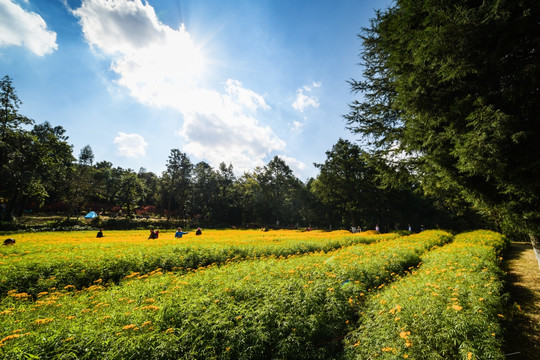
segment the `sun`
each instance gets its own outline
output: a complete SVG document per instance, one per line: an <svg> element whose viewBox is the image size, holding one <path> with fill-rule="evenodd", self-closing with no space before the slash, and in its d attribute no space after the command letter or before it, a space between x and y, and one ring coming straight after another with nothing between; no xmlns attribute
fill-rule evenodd
<svg viewBox="0 0 540 360"><path fill-rule="evenodd" d="M152 55L157 57L158 62L163 67L161 70L166 72L170 78L189 82L196 81L203 76L205 69L205 59L201 50L195 43L192 38L183 25L177 30L168 32L163 42L157 43L158 49L157 53Z"/></svg>

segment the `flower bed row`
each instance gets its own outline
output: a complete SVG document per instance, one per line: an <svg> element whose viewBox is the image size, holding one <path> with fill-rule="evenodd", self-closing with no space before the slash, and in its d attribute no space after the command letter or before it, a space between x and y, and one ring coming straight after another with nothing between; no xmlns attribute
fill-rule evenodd
<svg viewBox="0 0 540 360"><path fill-rule="evenodd" d="M502 333L500 321L503 316L504 301L502 275L499 265L500 260L499 256L506 243L502 235L484 230L457 235L453 243L428 253L423 258L423 264L417 271L386 288L368 301L360 316L359 327L346 338L346 359L395 359L404 358L428 360L433 359L505 359L502 350Z"/></svg>
<svg viewBox="0 0 540 360"><path fill-rule="evenodd" d="M103 288L100 282L84 291L41 294L36 302L25 300L21 293L11 292L1 303L8 312L0 315L0 329L4 329L0 343L0 351L5 358L18 358L22 353L43 358L65 358L67 354L75 358L211 359L296 358L329 359L341 352L343 338L355 322L366 298L381 291L407 270L416 267L423 253L452 240L446 232L431 231L369 245L355 245L326 253L320 252L286 258L274 256L194 269L186 274L155 272L151 274L130 274L118 285Z"/></svg>
<svg viewBox="0 0 540 360"><path fill-rule="evenodd" d="M35 297L38 293L71 285L77 290L90 286L99 279L105 283L119 281L125 276L133 272L144 274L160 269L167 271L182 271L218 263L272 255L287 256L317 251L329 251L356 243L369 243L387 239L396 238L396 234L375 235L371 234L352 234L346 231L324 232L320 231L304 232L285 230L265 232L250 230L231 230L221 231L211 230L204 232L203 236L185 235L180 239L174 239L174 233L162 233L158 240L147 240L147 232L133 231L106 232L106 238L96 239L94 232L62 233L37 233L19 234L16 245L0 248L0 296L5 296L10 289L20 293L24 292Z"/></svg>

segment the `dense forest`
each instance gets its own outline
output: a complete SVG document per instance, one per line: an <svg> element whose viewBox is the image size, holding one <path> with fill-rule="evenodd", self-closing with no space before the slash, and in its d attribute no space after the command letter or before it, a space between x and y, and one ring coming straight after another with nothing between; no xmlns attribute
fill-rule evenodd
<svg viewBox="0 0 540 360"><path fill-rule="evenodd" d="M78 217L92 210L107 217L138 218L158 217L183 221L186 225L258 227L263 226L281 227L368 228L374 229L377 224L382 230L407 229L409 225L417 230L421 227L473 227L462 218L455 216L437 205L436 201L423 196L417 191L418 185L410 181L397 188L384 187L376 168L368 164L367 154L357 145L341 138L326 154L328 159L322 164L315 164L320 170L320 175L304 183L295 176L289 166L276 156L263 167L259 167L238 177L233 173L233 165L223 163L216 169L205 162L193 163L186 154L173 148L165 161L166 169L162 174L155 174L142 168L137 171L115 167L108 161L95 162L91 145L84 146L76 158L64 128L46 123L38 124L19 113L20 101L10 76L4 76L1 82L1 128L0 191L2 223L5 225L29 213L63 214L66 218Z"/></svg>

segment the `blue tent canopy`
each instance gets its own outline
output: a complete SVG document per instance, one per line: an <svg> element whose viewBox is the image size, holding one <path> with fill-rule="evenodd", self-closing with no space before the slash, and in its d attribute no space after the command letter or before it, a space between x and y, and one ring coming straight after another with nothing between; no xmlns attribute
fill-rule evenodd
<svg viewBox="0 0 540 360"><path fill-rule="evenodd" d="M96 212L92 211L90 211L86 216L85 214L85 218L90 219L92 219L98 217L98 214Z"/></svg>

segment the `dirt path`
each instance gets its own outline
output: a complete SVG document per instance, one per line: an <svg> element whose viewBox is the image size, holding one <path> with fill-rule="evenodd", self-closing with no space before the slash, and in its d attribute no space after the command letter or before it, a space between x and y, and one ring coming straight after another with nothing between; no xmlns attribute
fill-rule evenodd
<svg viewBox="0 0 540 360"><path fill-rule="evenodd" d="M513 316L508 320L505 352L508 360L540 360L540 270L530 243L524 242L512 242L505 255L504 268L507 273L507 290L511 296L510 300Z"/></svg>

